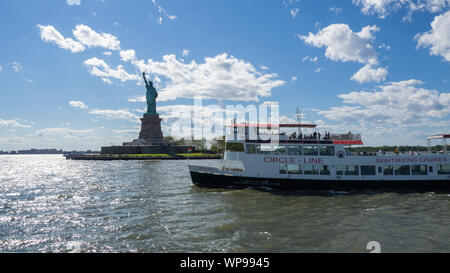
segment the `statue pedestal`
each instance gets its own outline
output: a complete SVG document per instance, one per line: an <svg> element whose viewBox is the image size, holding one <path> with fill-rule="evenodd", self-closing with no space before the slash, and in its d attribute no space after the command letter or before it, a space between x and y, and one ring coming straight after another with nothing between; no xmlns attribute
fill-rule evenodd
<svg viewBox="0 0 450 273"><path fill-rule="evenodd" d="M161 119L158 114L144 114L143 118L141 118L141 130L139 134L139 138L134 140L131 142L124 142L122 146L117 146L101 147L101 154L167 154L188 153L188 146L177 145L176 143L171 143L163 138L163 134L161 128Z"/></svg>
<svg viewBox="0 0 450 273"><path fill-rule="evenodd" d="M162 140L163 138L163 134L161 128L161 119L158 114L144 114L143 118L141 118L142 123L141 124L141 130L139 134L139 139L142 140Z"/></svg>

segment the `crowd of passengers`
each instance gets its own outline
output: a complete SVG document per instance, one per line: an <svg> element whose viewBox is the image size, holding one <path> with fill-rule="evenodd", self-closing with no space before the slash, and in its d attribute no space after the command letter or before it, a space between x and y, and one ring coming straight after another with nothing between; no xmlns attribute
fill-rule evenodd
<svg viewBox="0 0 450 273"><path fill-rule="evenodd" d="M294 132L289 135L289 138L290 140L301 139L299 140L304 139L306 140L311 139L316 140L320 140L322 135L318 132L315 132L309 135L303 135L301 131L297 136L297 132ZM330 132L326 132L325 130L322 140L327 140L331 139L331 135Z"/></svg>

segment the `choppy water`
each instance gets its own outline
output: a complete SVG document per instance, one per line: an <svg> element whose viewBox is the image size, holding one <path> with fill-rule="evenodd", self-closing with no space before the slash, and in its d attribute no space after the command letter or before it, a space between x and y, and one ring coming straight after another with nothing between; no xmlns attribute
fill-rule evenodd
<svg viewBox="0 0 450 273"><path fill-rule="evenodd" d="M450 252L450 195L429 193L397 194L393 193L361 194L332 193L325 195L287 194L249 189L237 190L204 189L193 186L187 168L187 161L109 161L67 161L60 155L26 155L22 156L0 156L0 252L368 252L365 247L369 241L379 241L382 252Z"/></svg>

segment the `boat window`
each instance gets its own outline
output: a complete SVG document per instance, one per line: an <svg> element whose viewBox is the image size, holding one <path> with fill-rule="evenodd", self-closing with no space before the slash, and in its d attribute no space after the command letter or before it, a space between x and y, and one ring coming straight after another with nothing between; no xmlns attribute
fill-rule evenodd
<svg viewBox="0 0 450 273"><path fill-rule="evenodd" d="M376 167L374 166L361 166L361 175L376 175Z"/></svg>
<svg viewBox="0 0 450 273"><path fill-rule="evenodd" d="M291 155L302 155L302 146L296 145L289 145L288 148L288 154Z"/></svg>
<svg viewBox="0 0 450 273"><path fill-rule="evenodd" d="M412 174L415 175L425 175L429 174L427 172L427 165L412 165L411 168Z"/></svg>
<svg viewBox="0 0 450 273"><path fill-rule="evenodd" d="M392 165L387 165L383 167L385 168L384 169L383 174L386 175L392 175L394 174L394 170Z"/></svg>
<svg viewBox="0 0 450 273"><path fill-rule="evenodd" d="M318 149L317 145L304 145L303 148L304 155L313 155L317 156L318 154Z"/></svg>
<svg viewBox="0 0 450 273"><path fill-rule="evenodd" d="M438 165L438 174L450 174L450 164L440 164L442 165Z"/></svg>
<svg viewBox="0 0 450 273"><path fill-rule="evenodd" d="M336 175L343 175L345 169L345 165L337 165L336 168Z"/></svg>
<svg viewBox="0 0 450 273"><path fill-rule="evenodd" d="M429 166L429 172L432 173L433 171L433 166Z"/></svg>
<svg viewBox="0 0 450 273"><path fill-rule="evenodd" d="M319 147L319 151L321 156L334 156L334 146L326 146L322 145L320 146Z"/></svg>
<svg viewBox="0 0 450 273"><path fill-rule="evenodd" d="M410 175L410 165L395 165L394 167L394 171L395 175Z"/></svg>
<svg viewBox="0 0 450 273"><path fill-rule="evenodd" d="M244 147L243 143L237 142L238 143L229 142L227 143L226 144L226 151L237 152L242 152L244 151Z"/></svg>
<svg viewBox="0 0 450 273"><path fill-rule="evenodd" d="M381 173L382 171L382 167L378 167L378 172Z"/></svg>
<svg viewBox="0 0 450 273"><path fill-rule="evenodd" d="M247 148L246 151L247 153L252 154L256 154L258 149L258 146L260 145L254 144L247 144L246 147Z"/></svg>
<svg viewBox="0 0 450 273"><path fill-rule="evenodd" d="M279 167L279 173L282 174L286 174L287 169L286 164L280 164Z"/></svg>
<svg viewBox="0 0 450 273"><path fill-rule="evenodd" d="M277 155L285 155L286 153L286 146L284 145L275 145L273 146L273 150L272 154Z"/></svg>
<svg viewBox="0 0 450 273"><path fill-rule="evenodd" d="M345 175L359 175L359 166L357 165L348 165L346 166Z"/></svg>
<svg viewBox="0 0 450 273"><path fill-rule="evenodd" d="M303 170L305 175L318 175L319 173L319 169L317 165L303 165Z"/></svg>
<svg viewBox="0 0 450 273"><path fill-rule="evenodd" d="M291 174L301 174L301 166L297 164L289 164L287 165L288 171L288 173Z"/></svg>
<svg viewBox="0 0 450 273"><path fill-rule="evenodd" d="M320 168L320 175L330 175L330 170L328 165L321 165Z"/></svg>
<svg viewBox="0 0 450 273"><path fill-rule="evenodd" d="M272 145L267 145L261 144L260 147L260 153L262 154L266 154L270 155L272 152Z"/></svg>

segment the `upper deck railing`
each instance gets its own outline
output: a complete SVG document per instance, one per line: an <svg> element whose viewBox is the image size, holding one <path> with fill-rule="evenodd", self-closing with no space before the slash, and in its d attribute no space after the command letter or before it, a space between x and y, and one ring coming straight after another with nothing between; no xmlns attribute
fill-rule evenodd
<svg viewBox="0 0 450 273"><path fill-rule="evenodd" d="M361 141L361 134L356 134L349 133L345 134L331 134L331 138L332 140L345 141Z"/></svg>

